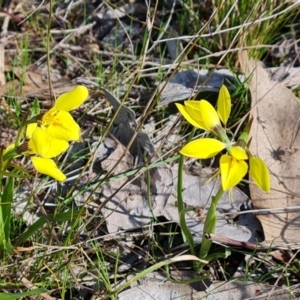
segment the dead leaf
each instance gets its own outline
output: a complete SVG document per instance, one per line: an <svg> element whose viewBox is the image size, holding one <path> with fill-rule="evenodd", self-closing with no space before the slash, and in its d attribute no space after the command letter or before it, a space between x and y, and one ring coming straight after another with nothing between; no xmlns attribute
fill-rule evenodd
<svg viewBox="0 0 300 300"><path fill-rule="evenodd" d="M4 46L1 42L0 47L0 85L4 85L6 81L5 78L4 69L5 71L5 58L4 60L5 53Z"/></svg>
<svg viewBox="0 0 300 300"><path fill-rule="evenodd" d="M136 136L130 148L131 153L141 164L144 160L144 151L147 151L149 155L153 155L155 151L154 147L151 141L146 133L139 131L136 135L135 134L136 132L137 125L135 112L131 109L120 103L120 101L109 91L103 87L99 86L99 89L101 89L117 114L114 120L114 127L112 131L114 135L124 146L128 145L133 136Z"/></svg>
<svg viewBox="0 0 300 300"><path fill-rule="evenodd" d="M31 290L34 290L38 288L38 287L32 284L29 280L24 277L22 277L21 281L24 285L27 288ZM40 293L39 296L47 300L55 300L56 298L50 296L46 293Z"/></svg>
<svg viewBox="0 0 300 300"><path fill-rule="evenodd" d="M252 184L250 186L251 198L256 209L270 209L269 214L259 215L258 217L263 226L266 240L264 244L268 243L282 246L299 242L300 238L300 217L298 212L284 211L280 213L272 212L272 208L293 207L300 205L300 162L299 158L300 152L300 139L298 135L300 116L300 105L298 100L291 91L280 83L270 80L268 72L261 65L261 64L253 59L249 59L246 51L240 54L240 62L243 71L247 77L252 76L249 86L252 97L252 114L254 118L251 133L252 139L251 150L254 155L257 155L265 161L271 173L271 193L265 193Z"/></svg>
<svg viewBox="0 0 300 300"><path fill-rule="evenodd" d="M275 250L273 251L272 251L268 254L271 256L275 259L281 262L282 263L287 264L289 260L289 258L288 258L286 253L282 250Z"/></svg>
<svg viewBox="0 0 300 300"><path fill-rule="evenodd" d="M233 89L236 82L236 77L229 71L224 69L222 70L217 70L212 73L206 70L191 69L177 72L169 79L165 81L160 84L161 94L161 102L159 106L167 105L180 100L184 100L190 98L194 96L200 92L215 92L217 95L222 84L226 84L229 90Z"/></svg>
<svg viewBox="0 0 300 300"><path fill-rule="evenodd" d="M104 200L112 196L112 198L106 205L102 212L107 222L107 228L110 233L119 231L121 229L129 229L138 228L148 223L153 216L150 207L151 206L154 216L160 216L166 205L168 199L171 194L173 185L171 172L166 168L155 168L150 170L150 195L149 200L147 194L147 177L143 174L131 180L125 175L102 186L103 190L102 193L105 198ZM133 169L134 158L127 152L124 156L125 147L119 143L116 149L107 159L102 162L102 168L109 172L114 166L113 174L119 174ZM123 155L123 157L117 165L116 164Z"/></svg>
<svg viewBox="0 0 300 300"><path fill-rule="evenodd" d="M178 299L191 300L195 299L214 300L241 299L257 299L266 299L271 294L271 299L278 300L286 300L291 299L291 294L296 295L299 291L299 286L294 286L286 288L280 287L276 287L271 293L272 286L267 284L248 282L237 281L233 282L215 282L205 289L205 284L198 285L198 291L194 290L190 285L184 284L177 284L166 281L164 279L160 274L154 272L154 273L148 275L140 282L126 291L122 291L118 296L120 300L143 299L143 300L154 299L158 300L171 299Z"/></svg>
<svg viewBox="0 0 300 300"><path fill-rule="evenodd" d="M32 96L41 97L49 96L49 82L47 78L48 74L46 68L42 68L33 64L28 66L25 70L20 67L15 67L11 70L15 75L18 79L13 80L8 82L4 85L0 87L0 96L6 95L21 96L24 98ZM69 90L76 85L70 83L71 81L62 77L58 72L52 69L51 72L51 81L53 85L52 87L54 90L54 94L58 95Z"/></svg>

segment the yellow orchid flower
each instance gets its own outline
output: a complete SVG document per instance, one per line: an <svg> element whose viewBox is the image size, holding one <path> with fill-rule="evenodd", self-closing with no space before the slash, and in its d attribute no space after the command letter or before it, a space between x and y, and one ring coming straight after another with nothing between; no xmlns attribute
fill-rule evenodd
<svg viewBox="0 0 300 300"><path fill-rule="evenodd" d="M263 161L257 157L251 155L247 147L247 142L252 120L250 120L244 131L239 139L237 143L231 142L227 136L225 129L221 127L221 122L226 126L231 110L231 98L227 88L223 85L220 90L217 103L217 112L214 108L208 101L204 100L199 101L193 100L185 101L184 105L176 104L179 111L188 122L194 126L210 132L216 135L219 139L207 138L201 138L190 142L183 147L180 151L181 154L190 157L201 159L205 159L213 157L226 148L228 153L221 156L220 161L220 172L223 190L226 191L237 185L248 172L248 163L245 161L249 160L249 173L256 185L266 192L270 192L270 175L267 167Z"/></svg>
<svg viewBox="0 0 300 300"><path fill-rule="evenodd" d="M222 139L226 137L224 130L221 125L221 120L224 125L226 125L231 109L231 100L230 95L226 87L223 85L220 90L217 103L217 112L215 109L208 101L204 100L197 101L195 100L191 100L185 101L183 105L176 103L176 105L179 111L188 122L195 127L205 130L214 134L218 136Z"/></svg>
<svg viewBox="0 0 300 300"><path fill-rule="evenodd" d="M89 97L88 89L84 86L77 86L72 90L59 96L56 101L53 107L44 114L37 122L33 123L29 121L26 130L26 139L24 143L16 148L14 144L9 146L4 153L5 157L5 161L23 154L29 156L35 169L40 173L50 176L59 181L65 181L66 177L51 158L58 156L69 147L69 141L76 141L80 140L80 127L74 120L69 111L76 109Z"/></svg>
<svg viewBox="0 0 300 300"><path fill-rule="evenodd" d="M80 140L80 128L69 112L79 107L88 97L88 89L84 86L77 86L72 90L61 95L57 99L53 107L45 113L37 123L32 123L28 124L26 134L27 138L30 139L30 149L35 153L42 157L47 158L55 157L67 149L69 141L76 141Z"/></svg>
<svg viewBox="0 0 300 300"><path fill-rule="evenodd" d="M32 123L37 125L35 127L40 127L45 130L46 130L49 135L55 138L67 141L76 141L80 140L80 129L78 124L74 120L69 111L73 110L77 108L87 99L89 94L88 89L84 86L77 86L72 90L63 94L58 97L53 107L44 114L41 119L38 123Z"/></svg>
<svg viewBox="0 0 300 300"><path fill-rule="evenodd" d="M36 123L32 123L27 125L26 136L27 140L26 149L23 153L26 155L28 155L34 167L39 173L50 176L56 180L61 182L66 180L66 176L61 172L55 163L51 158L58 156L62 153L69 147L69 143L67 141L54 138L49 135L45 129L38 127Z"/></svg>

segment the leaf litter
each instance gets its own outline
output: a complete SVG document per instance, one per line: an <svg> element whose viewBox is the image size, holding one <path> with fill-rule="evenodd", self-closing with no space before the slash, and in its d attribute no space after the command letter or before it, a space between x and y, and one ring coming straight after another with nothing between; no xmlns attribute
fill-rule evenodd
<svg viewBox="0 0 300 300"><path fill-rule="evenodd" d="M178 222L178 214L176 204L176 193L177 167L175 162L152 168L148 172L132 173L126 176L126 171L138 170L146 161L150 165L163 159L160 153L153 154L159 150L165 151L164 145L159 148L159 135L165 136L161 129L156 136L150 128L156 124L147 123L151 130L143 131L138 126L136 113L125 103L119 101L114 92L124 91L124 87L117 86L116 90L100 86L110 104L105 106L102 96L92 90L91 106L101 103L99 111L103 112L110 109L116 114L110 136L99 142L103 138L94 133L98 126L107 125L107 120L97 119L96 113L87 116L82 122L86 127L86 133L83 143L76 145L64 160L68 162L68 157L84 150L97 151L97 157L93 160L92 171L84 173L74 193L79 192L75 199L75 203L88 209L85 218L92 216L95 221L81 231L80 237L105 239L110 242L116 239L123 250L122 260L130 271L133 265L131 261L141 261L137 258L132 259L132 255L143 236L142 228L147 228L149 237L152 228L147 225L157 217L165 217L164 222L171 221ZM122 53L122 49L134 49L141 43L137 37L144 28L141 25L147 11L144 6L139 15L139 5L134 3L129 6L124 5L115 10L106 5L97 8L111 13L98 14L89 19L89 26L66 34L68 38L62 38L62 28L52 29L53 36L56 44L51 51L58 54L53 60L51 77L55 95L59 94L76 84L72 79L82 76L86 77L93 74L88 63L95 53L103 55L103 64L109 68L113 57L109 51L119 45L121 62L129 59L131 68L136 58L132 52ZM235 75L230 73L214 72L210 82L204 84L208 77L208 72L196 69L177 72L171 79L163 83L166 87L162 92L161 106L192 97L204 90L217 92L224 79L235 84ZM198 210L187 215L187 223L194 235L201 238L203 221L210 195L217 187L217 182L212 181L208 184L203 185L213 170L204 167L192 173L187 166L185 174L184 193L186 207L197 207ZM5 72L14 72L17 80L0 87L1 95L5 98L11 87L21 87L15 89L15 97L22 95L24 110L28 109L28 103L35 97L45 100L42 107L47 107L51 102L45 65L45 57L36 57L37 65L30 66L24 71L15 67ZM248 219L240 218L240 226L224 217L226 215L238 212L248 198L241 190L235 189L232 203L225 196L220 204L217 231L219 235L241 241L254 241L260 238L259 227L255 227L253 215ZM269 159L274 173L279 172L276 168L286 161L289 153L285 147L290 147L293 133L284 131L289 138L277 144L274 139L271 144L266 138L270 133L261 135L254 131L252 136L258 136L268 145L266 150L256 147L253 140L252 145L262 158ZM40 205L50 210L58 204L52 195L62 188L56 188L53 183L45 183L35 191ZM77 16L73 19L80 24L81 5L75 2L67 7L63 4L59 7L55 16L61 23L65 24L64 16ZM182 48L182 44L168 42L166 62L174 62ZM105 182L95 191L88 188L104 177L106 172L114 176L125 173L124 177ZM227 291L220 295L216 291L212 297L223 298L230 294L240 291L243 284L239 281L238 286L227 285ZM165 297L173 299L179 295L183 296L178 286L173 285L169 291L159 290ZM262 221L267 240L273 240L277 232L259 216ZM84 166L85 162L79 160L77 165L69 168L70 175L76 179ZM253 296L259 291L265 296L266 286L249 284L252 290L246 295ZM128 15L137 17L138 21L126 26L116 26ZM134 238L130 243L125 241L133 231L141 231L138 244ZM171 37L179 34L170 25L164 29ZM35 213L34 205L28 214L37 219L40 210ZM283 206L289 208L296 200L288 198ZM119 80L125 87L131 77L125 76ZM291 161L286 172L296 165L297 161ZM262 197L251 190L251 197L255 199ZM83 276L79 268L73 267L78 277ZM147 64L155 66L155 55ZM89 5L86 10L93 16L93 8ZM92 282L98 290L98 282L94 276ZM132 298L136 289L126 291ZM29 184L23 190L33 190L33 185ZM170 120L170 129L176 123L176 119ZM261 201L254 202L255 208L260 208ZM196 292L185 285L188 294ZM132 138L133 143L127 152L125 150ZM286 242L293 235L286 235L282 242ZM69 65L60 57L71 59ZM105 223L98 231L93 231L100 224ZM117 16L117 10L122 11L126 14ZM29 37L36 42L36 33ZM44 6L42 13L46 17L47 11ZM31 191L23 196L30 198ZM281 181L276 180L282 191ZM106 206L100 207L108 198ZM75 14L75 5L80 8ZM268 125L273 117L268 116ZM261 151L265 151L265 157L261 156ZM177 128L174 136L180 134ZM153 286L145 293L151 293ZM90 30L91 34L81 34ZM164 33L159 38L167 38ZM165 143L167 150L171 144ZM139 87L133 87L134 93ZM87 105L87 111L93 109ZM150 189L146 184L150 180ZM143 244L142 249L149 250ZM144 293L137 297L146 297ZM156 24L161 24L159 17ZM266 208L273 208L267 203ZM22 12L21 17L28 16ZM90 64L95 68L96 62ZM288 189L295 191L287 184ZM293 229L298 228L295 222ZM287 115L284 108L282 114ZM33 50L34 56L38 50ZM85 194L79 193L85 189ZM277 197L282 199L282 193ZM90 230L95 234L90 236ZM283 207L279 199L279 206ZM209 292L215 285L211 285ZM288 213L289 218L293 215Z"/></svg>
<svg viewBox="0 0 300 300"><path fill-rule="evenodd" d="M300 146L300 141L298 137L299 128L300 108L299 101L292 92L280 83L270 79L269 75L260 64L252 59L248 59L246 51L240 54L240 61L246 76L251 76L249 87L252 97L252 108L251 113L254 118L251 135L252 135L251 149L254 154L259 154L262 159L266 162L271 172L271 181L272 191L267 194L261 193L254 185L250 184L250 188L251 198L255 207L259 209L269 209L269 213L262 215L258 215L264 229L266 243L270 244L279 245L284 248L298 248L300 239L299 230L299 214L300 202L299 177L300 165L298 157ZM273 211L274 208L285 208L285 211L279 212Z"/></svg>

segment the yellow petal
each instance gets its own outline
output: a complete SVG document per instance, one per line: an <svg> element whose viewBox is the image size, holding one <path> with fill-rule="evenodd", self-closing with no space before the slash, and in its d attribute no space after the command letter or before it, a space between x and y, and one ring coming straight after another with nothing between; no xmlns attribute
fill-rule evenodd
<svg viewBox="0 0 300 300"><path fill-rule="evenodd" d="M209 102L205 100L201 100L199 103L199 108L201 112L201 117L203 124L204 129L211 132L212 132L216 131L214 130L216 126L220 126L220 120L218 115L215 109Z"/></svg>
<svg viewBox="0 0 300 300"><path fill-rule="evenodd" d="M35 168L39 173L47 175L61 182L66 180L66 176L61 172L55 163L52 159L49 159L37 157L32 156L34 157L30 157L33 164Z"/></svg>
<svg viewBox="0 0 300 300"><path fill-rule="evenodd" d="M51 158L55 157L59 155L67 149L69 145L67 141L54 138L49 135L46 130L39 127L38 126L34 132L33 132L31 141L30 139L29 142L29 148L31 153L37 154L44 158Z"/></svg>
<svg viewBox="0 0 300 300"><path fill-rule="evenodd" d="M268 192L270 191L270 174L268 169L264 162L259 158L257 157L250 157L249 160L249 173L256 185L262 189L263 191Z"/></svg>
<svg viewBox="0 0 300 300"><path fill-rule="evenodd" d="M184 102L185 106L185 108L188 113L196 122L202 126L203 126L203 122L201 116L200 106L199 105L200 101L193 100L189 100Z"/></svg>
<svg viewBox="0 0 300 300"><path fill-rule="evenodd" d="M54 138L63 140L68 141L76 141L80 140L80 129L79 125L75 122L72 116L68 112L64 111L57 111L54 116L52 113L50 116L50 110L48 114L43 117L43 121L48 124L47 128L47 132Z"/></svg>
<svg viewBox="0 0 300 300"><path fill-rule="evenodd" d="M194 119L193 119L186 109L185 106L182 105L178 103L175 103L176 106L183 117L192 125L197 128L199 128L204 129L201 124L200 124Z"/></svg>
<svg viewBox="0 0 300 300"><path fill-rule="evenodd" d="M189 107L194 110L198 111L200 110L200 106L199 105L200 101L198 100L186 100L188 101L184 101L185 107ZM199 116L198 113L195 117L196 120Z"/></svg>
<svg viewBox="0 0 300 300"><path fill-rule="evenodd" d="M217 109L219 117L223 123L225 126L227 122L231 111L231 98L229 93L228 90L225 85L222 85L221 90L220 88L217 104Z"/></svg>
<svg viewBox="0 0 300 300"><path fill-rule="evenodd" d="M28 151L25 152L25 154L38 154L34 143L31 137L28 141Z"/></svg>
<svg viewBox="0 0 300 300"><path fill-rule="evenodd" d="M246 162L242 160L237 160L233 157L229 155L222 155L220 162L221 177L222 185L223 190L226 191L237 185L243 178L246 174L248 169L248 166Z"/></svg>
<svg viewBox="0 0 300 300"><path fill-rule="evenodd" d="M201 159L205 159L213 157L216 155L225 148L225 144L218 140L210 138L201 138L203 139L198 139L190 142L181 149L180 152L183 155L190 157Z"/></svg>
<svg viewBox="0 0 300 300"><path fill-rule="evenodd" d="M239 146L234 146L236 147L231 147L229 150L230 154L235 158L238 160L244 160L248 159L247 153L246 152L243 148Z"/></svg>
<svg viewBox="0 0 300 300"><path fill-rule="evenodd" d="M29 139L32 137L32 134L37 127L37 123L31 123L27 125L26 132L26 138Z"/></svg>
<svg viewBox="0 0 300 300"><path fill-rule="evenodd" d="M70 111L75 109L82 105L84 101L88 98L89 94L88 89L84 86L76 86L74 89L59 96L56 101L54 106L53 107L54 109L59 110Z"/></svg>

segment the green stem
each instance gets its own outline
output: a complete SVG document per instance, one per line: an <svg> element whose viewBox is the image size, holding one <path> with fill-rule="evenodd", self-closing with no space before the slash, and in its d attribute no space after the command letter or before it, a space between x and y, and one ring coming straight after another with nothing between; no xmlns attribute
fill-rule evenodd
<svg viewBox="0 0 300 300"><path fill-rule="evenodd" d="M177 190L177 200L178 214L181 221L181 231L184 242L189 242L189 238L186 237L191 235L185 222L185 217L183 195L182 193L183 189L183 172L184 160L184 156L180 154L178 165L178 169ZM189 142L195 134L196 128L193 128L187 140L187 142ZM194 246L194 243L193 245L189 244L191 251Z"/></svg>
<svg viewBox="0 0 300 300"><path fill-rule="evenodd" d="M190 231L186 224L185 220L185 216L189 211L193 211L195 209L191 208L186 208L181 211L179 215L179 222L183 238L184 242L186 242L189 244L190 250L193 255L196 255L194 247L195 247L195 244L193 236Z"/></svg>
<svg viewBox="0 0 300 300"><path fill-rule="evenodd" d="M11 206L13 201L14 191L14 178L12 177L8 177L7 180L6 185L2 194L0 198L0 238L1 236L0 243L0 255L3 259L4 254L7 253L11 253L13 247L11 244L10 236L11 234Z"/></svg>
<svg viewBox="0 0 300 300"><path fill-rule="evenodd" d="M221 186L219 190L215 196L212 196L212 201L205 220L203 231L202 243L201 244L199 255L198 257L201 259L205 259L207 256L211 246L212 242L212 241L207 239L205 236L206 233L214 233L215 231L217 219L216 208L219 201L222 197L224 193L224 192Z"/></svg>

